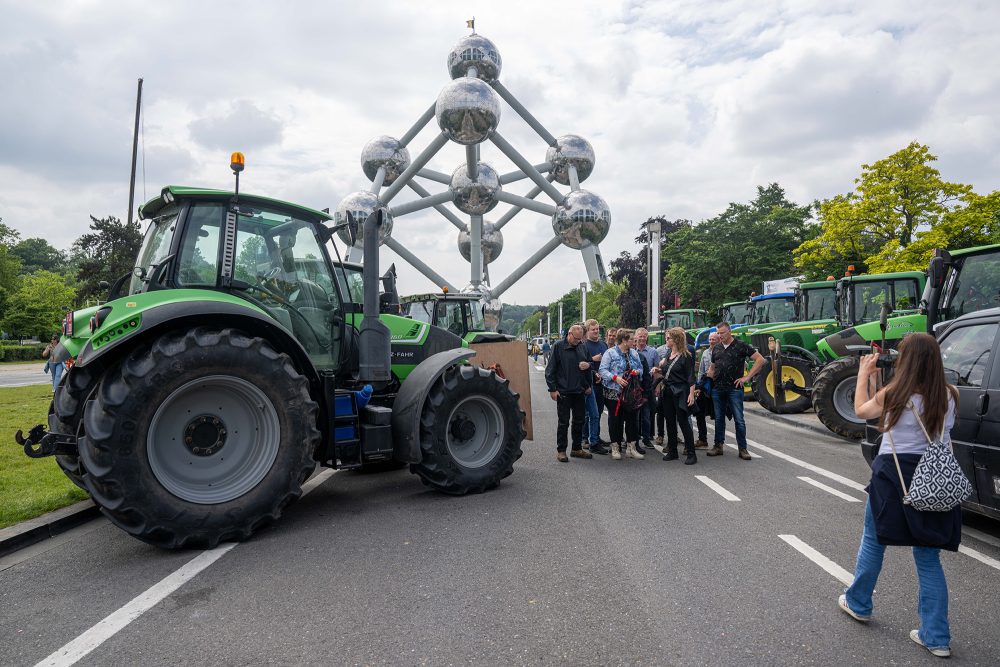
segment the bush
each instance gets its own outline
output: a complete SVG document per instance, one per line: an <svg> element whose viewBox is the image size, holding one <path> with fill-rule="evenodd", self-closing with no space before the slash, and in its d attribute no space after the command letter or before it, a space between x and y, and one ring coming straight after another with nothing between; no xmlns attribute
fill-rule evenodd
<svg viewBox="0 0 1000 667"><path fill-rule="evenodd" d="M10 345L8 344L0 345L0 361L38 361L43 364L44 362L40 356L46 345L40 344L20 345Z"/></svg>

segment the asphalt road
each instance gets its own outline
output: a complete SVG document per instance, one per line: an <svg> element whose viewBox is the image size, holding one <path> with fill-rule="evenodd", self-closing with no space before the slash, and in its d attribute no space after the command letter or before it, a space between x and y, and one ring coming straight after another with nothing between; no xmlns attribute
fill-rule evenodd
<svg viewBox="0 0 1000 667"><path fill-rule="evenodd" d="M44 360L21 364L0 364L0 387L12 387L44 384L52 382L51 376L43 372Z"/></svg>
<svg viewBox="0 0 1000 667"><path fill-rule="evenodd" d="M855 445L759 417L749 419L754 461L740 461L732 450L689 467L651 455L645 460L555 460L554 412L539 371L532 372L536 435L512 474L496 491L458 499L429 492L407 470L374 475L336 472L288 510L280 522L243 544L216 552L164 552L135 541L101 519L0 562L0 665L33 665L53 655L52 663L78 665L288 664L403 665L499 664L810 665L930 664L937 660L909 640L907 631L917 626L915 573L908 549L890 549L878 588L874 623L862 626L837 610L838 567L852 571L863 519L863 499L868 470ZM978 520L962 543L988 562L967 553L942 554L951 594L953 661L971 665L1000 665L1000 627L996 604L1000 583L1000 523ZM740 499L727 501L709 482ZM157 591L181 583L158 602Z"/></svg>

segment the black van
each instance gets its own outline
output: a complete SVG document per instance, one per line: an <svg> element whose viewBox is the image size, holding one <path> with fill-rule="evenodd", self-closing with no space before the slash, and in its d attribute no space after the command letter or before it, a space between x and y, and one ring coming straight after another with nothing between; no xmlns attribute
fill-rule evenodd
<svg viewBox="0 0 1000 667"><path fill-rule="evenodd" d="M945 370L949 382L957 386L960 396L958 415L951 435L956 456L966 475L973 484L974 494L962 505L965 509L1000 520L1000 353L996 352L1000 338L1000 307L967 314L949 322L936 332L941 347ZM870 421L862 443L862 451L869 464L878 450L881 434Z"/></svg>

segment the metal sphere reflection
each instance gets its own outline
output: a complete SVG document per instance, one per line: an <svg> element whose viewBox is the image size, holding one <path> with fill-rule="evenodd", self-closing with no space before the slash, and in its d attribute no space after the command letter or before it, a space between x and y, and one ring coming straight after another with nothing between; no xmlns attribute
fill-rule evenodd
<svg viewBox="0 0 1000 667"><path fill-rule="evenodd" d="M461 165L453 172L449 188L455 195L453 203L460 211L472 215L482 215L491 210L499 203L495 196L502 189L498 173L487 164L480 162L478 166L478 175L475 181L469 178L466 164Z"/></svg>
<svg viewBox="0 0 1000 667"><path fill-rule="evenodd" d="M557 210L552 219L553 230L561 239L562 243L568 247L578 250L597 244L605 238L610 226L610 211L605 201L599 196L584 190L578 190L568 194L564 200L557 206Z"/></svg>
<svg viewBox="0 0 1000 667"><path fill-rule="evenodd" d="M485 141L497 127L500 119L500 99L489 85L478 79L463 77L451 82L444 87L437 98L435 109L436 118L439 126L449 139L463 145L472 145Z"/></svg>
<svg viewBox="0 0 1000 667"><path fill-rule="evenodd" d="M447 65L451 78L455 79L466 76L469 67L476 66L478 78L488 82L496 80L499 76L502 65L502 60L496 46L488 39L476 34L463 37L453 48L447 57Z"/></svg>
<svg viewBox="0 0 1000 667"><path fill-rule="evenodd" d="M484 265L487 265L493 261L501 254L504 242L501 231L496 229L493 223L484 221L482 232L482 260ZM467 261L471 261L471 233L467 230L459 231L458 240L458 247L461 254Z"/></svg>
<svg viewBox="0 0 1000 667"><path fill-rule="evenodd" d="M339 204L334 214L334 221L336 225L347 221L347 212L351 213L358 225L356 247L363 247L363 240L362 236L364 223L368 216L383 204L375 194L365 191L359 191L347 195ZM392 216L387 211L387 216L379 234L379 246L383 243L386 237L391 235L393 223ZM345 244L350 245L350 238L346 229L339 229L337 235Z"/></svg>
<svg viewBox="0 0 1000 667"><path fill-rule="evenodd" d="M588 141L576 135L565 135L558 138L555 145L548 148L546 154L546 160L552 164L552 172L556 181L563 185L570 185L568 167L573 165L577 171L578 180L582 182L592 173L595 163L595 152Z"/></svg>
<svg viewBox="0 0 1000 667"><path fill-rule="evenodd" d="M410 164L410 157L408 149L395 138L384 135L375 138L368 142L362 150L361 159L362 168L366 177L370 180L374 180L380 167L384 167L385 171L384 185L391 185Z"/></svg>

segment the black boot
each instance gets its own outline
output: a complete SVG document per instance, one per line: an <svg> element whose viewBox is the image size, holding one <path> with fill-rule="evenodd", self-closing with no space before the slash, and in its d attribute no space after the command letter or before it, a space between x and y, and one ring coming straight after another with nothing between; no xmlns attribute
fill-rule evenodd
<svg viewBox="0 0 1000 667"><path fill-rule="evenodd" d="M679 457L676 443L672 444L668 444L665 452L661 460L668 461L677 460Z"/></svg>
<svg viewBox="0 0 1000 667"><path fill-rule="evenodd" d="M686 457L684 461L684 465L692 465L697 463L697 457L695 453L694 448L686 448Z"/></svg>

